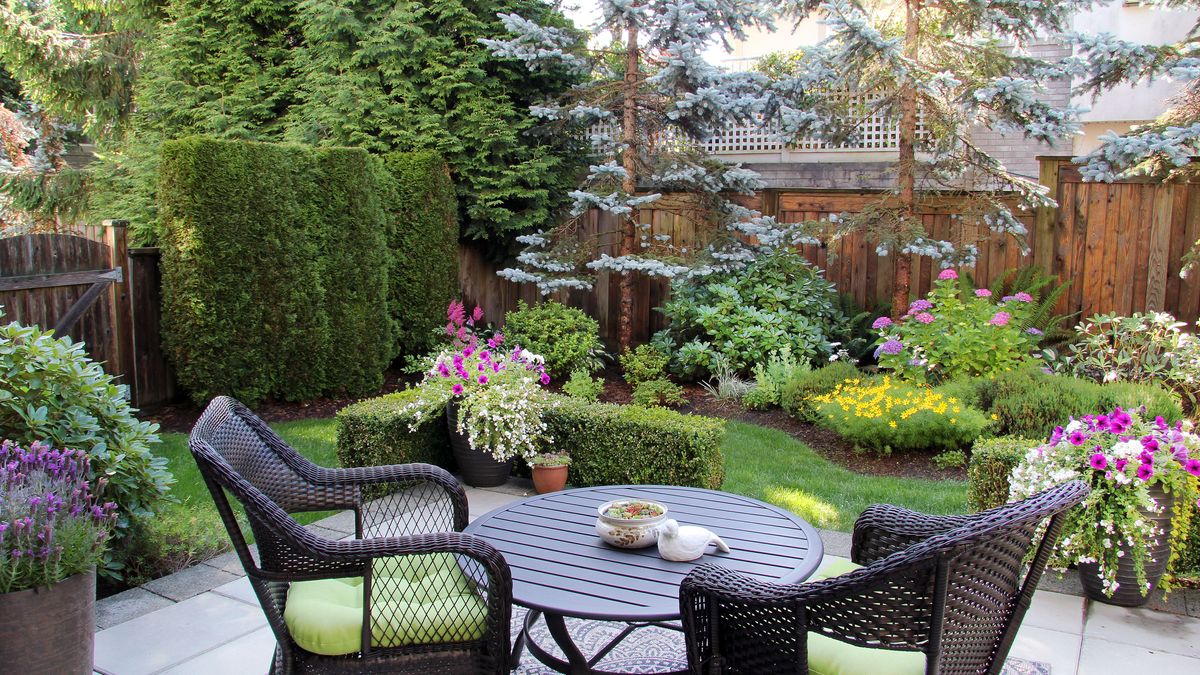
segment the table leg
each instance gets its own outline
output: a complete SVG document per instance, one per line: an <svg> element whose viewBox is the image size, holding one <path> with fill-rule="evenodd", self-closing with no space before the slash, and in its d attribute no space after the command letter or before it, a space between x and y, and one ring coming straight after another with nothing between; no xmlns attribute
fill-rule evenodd
<svg viewBox="0 0 1200 675"><path fill-rule="evenodd" d="M567 658L569 667L566 675L587 675L593 672L587 660L572 639L561 615L546 613L544 617L548 630L558 646Z"/></svg>
<svg viewBox="0 0 1200 675"><path fill-rule="evenodd" d="M524 650L530 629L541 615L541 612L536 610L529 610L523 623L523 627L514 642L514 645L510 657L510 670L514 670L519 667L522 654Z"/></svg>

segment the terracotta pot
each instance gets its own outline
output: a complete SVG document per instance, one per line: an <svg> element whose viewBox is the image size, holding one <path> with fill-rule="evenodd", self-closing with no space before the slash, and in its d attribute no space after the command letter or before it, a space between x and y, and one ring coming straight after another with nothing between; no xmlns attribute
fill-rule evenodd
<svg viewBox="0 0 1200 675"><path fill-rule="evenodd" d="M1173 496L1163 490L1160 484L1156 483L1149 488L1150 495L1164 507L1160 514L1153 514L1143 511L1142 516L1164 532L1148 549L1147 553L1154 560L1146 560L1144 566L1145 576L1151 588L1142 596L1131 554L1127 551L1119 560L1116 577L1119 586L1111 598L1105 595L1102 582L1098 575L1099 567L1094 563L1079 563L1078 569L1085 594L1090 599L1112 605L1134 607L1144 605L1150 598L1164 574L1170 555L1171 520L1173 513Z"/></svg>
<svg viewBox="0 0 1200 675"><path fill-rule="evenodd" d="M457 431L458 404L453 400L447 405L446 412L451 448L463 481L472 487L493 487L505 484L511 473L513 461L500 462L494 459L490 453L472 448L466 435Z"/></svg>
<svg viewBox="0 0 1200 675"><path fill-rule="evenodd" d="M93 670L95 585L95 571L91 570L65 579L49 588L39 588L0 594L0 671L30 675L90 675Z"/></svg>
<svg viewBox="0 0 1200 675"><path fill-rule="evenodd" d="M569 468L568 464L559 466L532 466L532 478L536 493L541 494L562 490L565 486L568 478Z"/></svg>

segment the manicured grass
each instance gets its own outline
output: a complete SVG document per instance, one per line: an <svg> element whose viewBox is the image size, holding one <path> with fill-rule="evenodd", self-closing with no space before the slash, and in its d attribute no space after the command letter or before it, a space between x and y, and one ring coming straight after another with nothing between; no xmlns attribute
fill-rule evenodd
<svg viewBox="0 0 1200 675"><path fill-rule="evenodd" d="M821 457L808 447L784 432L737 422L730 422L723 447L726 463L724 490L761 499L793 511L819 527L848 531L860 512L872 503L891 503L922 511L941 514L966 512L966 483L961 481L937 481L863 475L852 472ZM163 443L157 451L166 457L177 480L172 492L183 502L178 508L216 510L187 447L185 434L163 434ZM288 443L317 464L336 467L336 423L332 418L282 423L272 426ZM324 514L298 514L298 519L305 523L321 518Z"/></svg>
<svg viewBox="0 0 1200 675"><path fill-rule="evenodd" d="M792 511L819 527L849 532L860 512L873 503L889 503L933 514L966 513L966 483L962 481L939 481L864 475L852 472L817 455L814 451L785 432L731 421L723 447L726 463L726 476L722 490L762 499Z"/></svg>
<svg viewBox="0 0 1200 675"><path fill-rule="evenodd" d="M179 504L173 504L168 508L188 510L199 509L215 512L215 507L210 494L187 446L187 435L180 433L162 433L162 443L154 451L167 459L169 468L176 480L171 491L173 496L179 500ZM296 450L317 464L324 466L337 466L338 462L335 454L336 436L336 422L332 419L317 419L281 423L272 425L273 429ZM295 514L298 521L305 524L318 520L328 514L322 513Z"/></svg>

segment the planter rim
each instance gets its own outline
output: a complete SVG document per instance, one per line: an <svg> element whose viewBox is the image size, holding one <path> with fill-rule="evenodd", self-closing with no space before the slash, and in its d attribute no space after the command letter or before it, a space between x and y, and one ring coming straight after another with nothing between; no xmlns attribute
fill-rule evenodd
<svg viewBox="0 0 1200 675"><path fill-rule="evenodd" d="M90 575L95 574L95 567L93 566L87 570L59 579L49 586L39 586L0 593L0 596L13 596L24 593L35 594L39 592L52 591L56 587L73 580Z"/></svg>

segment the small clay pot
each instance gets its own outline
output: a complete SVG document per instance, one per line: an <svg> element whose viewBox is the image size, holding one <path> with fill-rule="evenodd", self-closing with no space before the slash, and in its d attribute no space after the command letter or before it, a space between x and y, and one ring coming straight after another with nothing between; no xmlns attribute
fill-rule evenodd
<svg viewBox="0 0 1200 675"><path fill-rule="evenodd" d="M563 490L568 479L569 465L547 466L534 466L532 468L532 478L536 492L541 494Z"/></svg>

